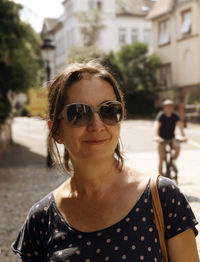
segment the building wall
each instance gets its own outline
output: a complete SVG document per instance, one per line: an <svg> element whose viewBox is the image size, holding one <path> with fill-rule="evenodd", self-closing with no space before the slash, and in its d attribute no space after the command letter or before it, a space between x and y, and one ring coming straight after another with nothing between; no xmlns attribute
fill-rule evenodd
<svg viewBox="0 0 200 262"><path fill-rule="evenodd" d="M120 17L116 20L115 24L116 28L116 36L117 46L116 51L120 49L119 38L119 29L121 28L125 28L126 30L126 44L130 44L133 42L132 39L132 30L137 30L138 32L138 41L141 42L145 42L145 40L144 36L145 30L149 30L150 34L149 49L151 53L153 51L152 38L152 26L151 22L144 20L144 18L140 17L135 17L134 20L131 18L124 18Z"/></svg>
<svg viewBox="0 0 200 262"><path fill-rule="evenodd" d="M66 58L66 51L65 28L63 27L59 29L54 36L55 47L56 47L54 54L55 65L54 72L53 72L55 76L57 70L60 70L62 68Z"/></svg>
<svg viewBox="0 0 200 262"><path fill-rule="evenodd" d="M178 86L182 86L195 85L200 83L199 64L200 64L199 57L199 50L198 46L200 42L199 33L199 15L197 11L198 9L198 2L191 2L181 6L176 10L175 17L177 22L175 27L177 32L175 39L176 51L177 57L176 61L177 75L177 80ZM191 9L192 13L192 21L191 36L187 38L183 39L182 38L180 30L181 26L181 13L186 9Z"/></svg>
<svg viewBox="0 0 200 262"><path fill-rule="evenodd" d="M153 30L152 28L153 34L152 32L153 38L153 42L154 50L161 59L164 65L165 64L171 64L171 69L173 73L172 76L172 80L173 86L176 86L177 85L177 81L176 76L177 75L176 68L176 62L175 64L176 58L175 60L176 52L176 47L174 39L175 34L174 29L174 18L172 15L168 14L167 14L153 21ZM170 21L170 43L162 46L159 45L159 25L162 21L166 20L169 19Z"/></svg>
<svg viewBox="0 0 200 262"><path fill-rule="evenodd" d="M101 32L98 42L99 46L106 52L112 51L117 51L120 49L119 36L119 28L126 28L126 44L131 44L131 31L134 27L138 29L139 36L138 40L143 42L144 38L144 30L152 30L152 25L151 21L148 21L141 17L121 16L116 15L116 4L115 0L101 0L102 6L103 23L105 27ZM76 16L77 12L89 10L89 0L69 0L63 2L64 13L60 19L63 23L62 28L55 29L53 37L56 47L54 58L53 75L62 68L66 61L69 50L71 46L78 43L82 43L79 27L79 22ZM151 40L150 43L150 52L154 51L153 50L153 45Z"/></svg>
<svg viewBox="0 0 200 262"><path fill-rule="evenodd" d="M155 52L160 56L164 64L171 64L172 80L172 90L166 90L165 95L170 93L171 96L173 88L175 92L177 92L176 88L182 88L195 86L200 83L200 59L199 61L200 53L200 26L199 28L200 20L200 5L199 1L190 1L177 5L172 12L159 17L153 20L153 43ZM159 22L160 22L166 19L170 19L170 43L162 46L158 46L159 34ZM191 35L183 39L181 32L182 17L181 15L183 11L191 8L192 14L192 28Z"/></svg>

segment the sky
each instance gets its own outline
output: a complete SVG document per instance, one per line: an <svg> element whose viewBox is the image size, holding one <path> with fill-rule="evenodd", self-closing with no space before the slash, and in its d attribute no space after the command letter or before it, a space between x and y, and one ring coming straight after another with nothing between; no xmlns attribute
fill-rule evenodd
<svg viewBox="0 0 200 262"><path fill-rule="evenodd" d="M25 21L30 23L34 29L38 32L41 32L44 17L48 17L57 18L61 15L63 11L63 7L61 3L64 1L62 0L12 0L16 3L18 3L25 7L23 9L21 12L21 19Z"/></svg>

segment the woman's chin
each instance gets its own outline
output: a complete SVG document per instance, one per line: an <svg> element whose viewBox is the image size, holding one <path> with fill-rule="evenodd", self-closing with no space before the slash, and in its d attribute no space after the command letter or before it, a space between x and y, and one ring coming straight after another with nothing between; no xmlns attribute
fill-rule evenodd
<svg viewBox="0 0 200 262"><path fill-rule="evenodd" d="M114 154L107 154L109 153L104 150L102 151L97 150L97 151L92 150L94 151L92 151L84 152L83 159L83 160L88 162L93 161L91 162L98 161L96 162L101 161L103 161L101 160L106 161L108 159L112 159L113 155Z"/></svg>

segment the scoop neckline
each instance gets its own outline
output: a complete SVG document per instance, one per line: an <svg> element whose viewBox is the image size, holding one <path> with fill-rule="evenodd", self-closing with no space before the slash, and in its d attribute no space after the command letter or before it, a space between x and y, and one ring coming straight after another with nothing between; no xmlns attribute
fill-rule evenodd
<svg viewBox="0 0 200 262"><path fill-rule="evenodd" d="M128 213L127 215L126 215L121 219L117 222L105 228L98 230L89 232L81 231L75 228L69 224L63 216L56 203L54 196L53 191L51 193L53 206L64 225L66 226L68 230L77 234L86 235L95 235L98 233L103 233L111 230L116 227L117 227L122 223L126 221L126 217L127 219L134 211L142 200L148 189L150 184L150 179L149 179L145 188L136 202Z"/></svg>

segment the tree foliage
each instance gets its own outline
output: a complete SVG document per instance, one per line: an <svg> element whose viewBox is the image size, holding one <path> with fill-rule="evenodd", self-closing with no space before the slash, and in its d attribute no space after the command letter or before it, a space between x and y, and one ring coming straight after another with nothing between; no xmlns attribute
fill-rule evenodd
<svg viewBox="0 0 200 262"><path fill-rule="evenodd" d="M152 112L154 108L154 102L157 96L157 92L159 85L157 79L157 69L161 67L161 62L159 58L154 54L148 55L148 48L146 44L142 43L132 43L134 44L122 46L119 52L115 53L111 52L105 56L101 63L105 64L115 76L118 81L126 99L127 107L129 115L144 115Z"/></svg>
<svg viewBox="0 0 200 262"><path fill-rule="evenodd" d="M82 40L82 42L72 46L70 48L67 60L68 63L77 62L84 62L95 59L102 59L102 58L105 54L103 50L98 46L98 41L100 33L105 27L102 23L102 16L101 12L97 7L86 12L78 12L77 15L78 20L80 24L80 32Z"/></svg>
<svg viewBox="0 0 200 262"><path fill-rule="evenodd" d="M101 49L96 45L87 46L83 46L79 44L75 45L73 45L70 49L67 60L69 62L67 63L80 62L86 62L92 60L99 60L103 58L105 54L103 50Z"/></svg>
<svg viewBox="0 0 200 262"><path fill-rule="evenodd" d="M86 12L79 12L77 13L77 17L79 21L80 25L80 32L82 36L83 40L84 46L92 46L96 44L97 43L100 32L105 28L105 25L102 24L102 16L101 12L97 7Z"/></svg>
<svg viewBox="0 0 200 262"><path fill-rule="evenodd" d="M40 83L42 75L42 62L40 54L40 39L36 32L32 29L30 25L25 23L20 20L19 13L22 7L19 5L7 0L0 0L0 124L3 123L8 116L11 110L11 106L8 97L8 93L12 92L16 93L18 92L25 91L31 87L36 86Z"/></svg>

